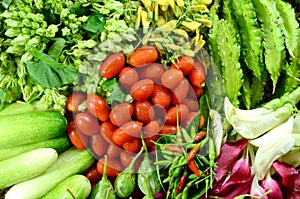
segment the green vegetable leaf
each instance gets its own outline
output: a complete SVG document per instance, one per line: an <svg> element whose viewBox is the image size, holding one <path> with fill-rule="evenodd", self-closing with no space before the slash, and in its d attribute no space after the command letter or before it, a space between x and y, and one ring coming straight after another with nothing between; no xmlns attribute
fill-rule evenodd
<svg viewBox="0 0 300 199"><path fill-rule="evenodd" d="M6 92L4 91L0 88L0 111L3 107L6 95Z"/></svg>
<svg viewBox="0 0 300 199"><path fill-rule="evenodd" d="M99 33L103 31L104 29L105 23L106 23L105 19L103 15L99 13L92 13L89 17L87 21L84 26L84 29L91 32L95 33Z"/></svg>
<svg viewBox="0 0 300 199"><path fill-rule="evenodd" d="M2 1L2 5L5 9L9 9L8 8L10 5L12 1L13 0L4 0Z"/></svg>
<svg viewBox="0 0 300 199"><path fill-rule="evenodd" d="M41 85L48 88L57 87L74 82L77 78L78 70L57 62L51 57L50 56L40 52L36 51L32 51L31 54L35 57L41 60L28 62L27 61L26 65L29 75L36 81Z"/></svg>
<svg viewBox="0 0 300 199"><path fill-rule="evenodd" d="M52 57L55 61L58 61L62 51L65 46L66 42L64 39L60 38L58 38L51 46L48 52L48 55Z"/></svg>
<svg viewBox="0 0 300 199"><path fill-rule="evenodd" d="M101 84L102 89L107 93L106 96L107 96L106 101L110 103L115 102L124 102L126 97L126 94L122 91L117 82L116 78L112 78L114 79L109 79L105 81Z"/></svg>

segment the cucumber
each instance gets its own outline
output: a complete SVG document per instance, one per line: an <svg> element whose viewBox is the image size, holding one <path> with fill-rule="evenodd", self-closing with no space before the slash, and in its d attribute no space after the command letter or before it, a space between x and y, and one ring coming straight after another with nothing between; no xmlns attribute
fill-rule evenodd
<svg viewBox="0 0 300 199"><path fill-rule="evenodd" d="M11 187L5 195L5 199L38 199L42 197L51 190L64 180L69 177L73 175L82 173L86 170L92 165L95 160L90 152L86 149L82 150L77 149L73 147L60 154L56 162L50 167L41 175L30 180L22 182Z"/></svg>
<svg viewBox="0 0 300 199"><path fill-rule="evenodd" d="M46 105L43 103L39 101L36 101L30 104L22 101L17 101L17 102L9 104L4 104L4 106L2 110L0 112L0 116L3 116L12 115L30 112L45 111L47 111L51 109L47 109Z"/></svg>
<svg viewBox="0 0 300 199"><path fill-rule="evenodd" d="M43 148L41 149L37 149L21 154L0 162L0 190L15 184L28 180L37 176L43 173L48 168L56 161L58 156L57 152L53 149L49 148Z"/></svg>
<svg viewBox="0 0 300 199"><path fill-rule="evenodd" d="M67 128L67 122L64 116L58 112L54 112L46 111L44 112L31 112L20 114L8 115L4 117L0 117L0 149L9 148L27 144L35 143L47 140L51 138L58 137L64 135Z"/></svg>
<svg viewBox="0 0 300 199"><path fill-rule="evenodd" d="M80 199L86 199L89 195L91 191L91 184L87 177L83 175L74 175L70 177L69 177L59 184L53 189L41 198L42 199L75 199L73 198Z"/></svg>
<svg viewBox="0 0 300 199"><path fill-rule="evenodd" d="M11 148L1 149L0 150L0 161L7 159L16 155L30 151L35 149L42 148L51 148L55 149L58 153L60 153L66 150L71 147L71 144L68 137L66 136L62 137L54 138L47 140L31 144L23 145Z"/></svg>

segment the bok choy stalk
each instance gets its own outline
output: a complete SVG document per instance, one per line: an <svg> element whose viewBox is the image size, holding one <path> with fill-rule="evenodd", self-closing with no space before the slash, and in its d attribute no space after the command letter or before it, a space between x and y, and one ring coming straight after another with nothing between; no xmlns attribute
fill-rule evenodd
<svg viewBox="0 0 300 199"><path fill-rule="evenodd" d="M294 110L295 105L299 102L300 98L300 87L299 87L289 94L286 94L279 98L274 99L268 102L261 107L249 110L243 110L233 106L233 105L228 98L225 98L224 107L226 118L236 131L243 137L249 139L254 139L260 136L283 122L289 118L292 114Z"/></svg>

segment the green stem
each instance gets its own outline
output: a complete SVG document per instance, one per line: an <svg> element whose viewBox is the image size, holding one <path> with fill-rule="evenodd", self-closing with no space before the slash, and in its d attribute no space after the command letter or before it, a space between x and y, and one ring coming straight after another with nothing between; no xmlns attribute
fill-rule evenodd
<svg viewBox="0 0 300 199"><path fill-rule="evenodd" d="M293 104L294 105L296 105L300 100L300 87L298 87L298 88L293 91L293 92L289 94L289 97L291 101Z"/></svg>

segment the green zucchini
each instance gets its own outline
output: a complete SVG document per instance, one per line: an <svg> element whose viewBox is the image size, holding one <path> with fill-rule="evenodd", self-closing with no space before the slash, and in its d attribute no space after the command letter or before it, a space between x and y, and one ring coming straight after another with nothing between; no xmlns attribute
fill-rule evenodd
<svg viewBox="0 0 300 199"><path fill-rule="evenodd" d="M91 184L87 177L83 175L74 175L70 177L69 177L59 184L53 189L41 198L42 199L69 199L75 199L73 198L80 199L86 199L89 195L91 191Z"/></svg>
<svg viewBox="0 0 300 199"><path fill-rule="evenodd" d="M64 152L60 154L56 162L50 167L41 175L32 179L15 185L9 189L5 196L5 199L38 199L42 197L54 188L60 183L67 178L73 175L82 173L92 165L95 159L89 151L85 149L84 150L80 150L73 147Z"/></svg>
<svg viewBox="0 0 300 199"><path fill-rule="evenodd" d="M4 106L2 110L0 112L0 116L14 115L24 113L31 112L44 111L48 111L51 109L47 109L46 105L43 103L39 101L38 101L31 103L30 104L22 101L17 101L17 102L9 104L4 104Z"/></svg>
<svg viewBox="0 0 300 199"><path fill-rule="evenodd" d="M7 159L16 155L30 151L35 149L42 148L51 148L55 149L58 153L60 153L66 150L71 147L71 144L68 137L67 136L63 136L63 137L54 138L47 140L31 144L23 145L11 148L1 149L0 150L0 161Z"/></svg>
<svg viewBox="0 0 300 199"><path fill-rule="evenodd" d="M12 115L8 115L4 117L0 117L0 149L9 148L27 144L35 143L47 140L55 137L59 137L65 134L65 130L67 129L67 122L64 116L58 112L54 112L46 111L44 112L32 112L20 114Z"/></svg>
<svg viewBox="0 0 300 199"><path fill-rule="evenodd" d="M2 189L21 182L28 180L37 176L43 173L48 168L56 161L58 156L57 152L53 149L49 148L43 148L41 149L37 149L15 156L6 160L0 161L0 189Z"/></svg>

